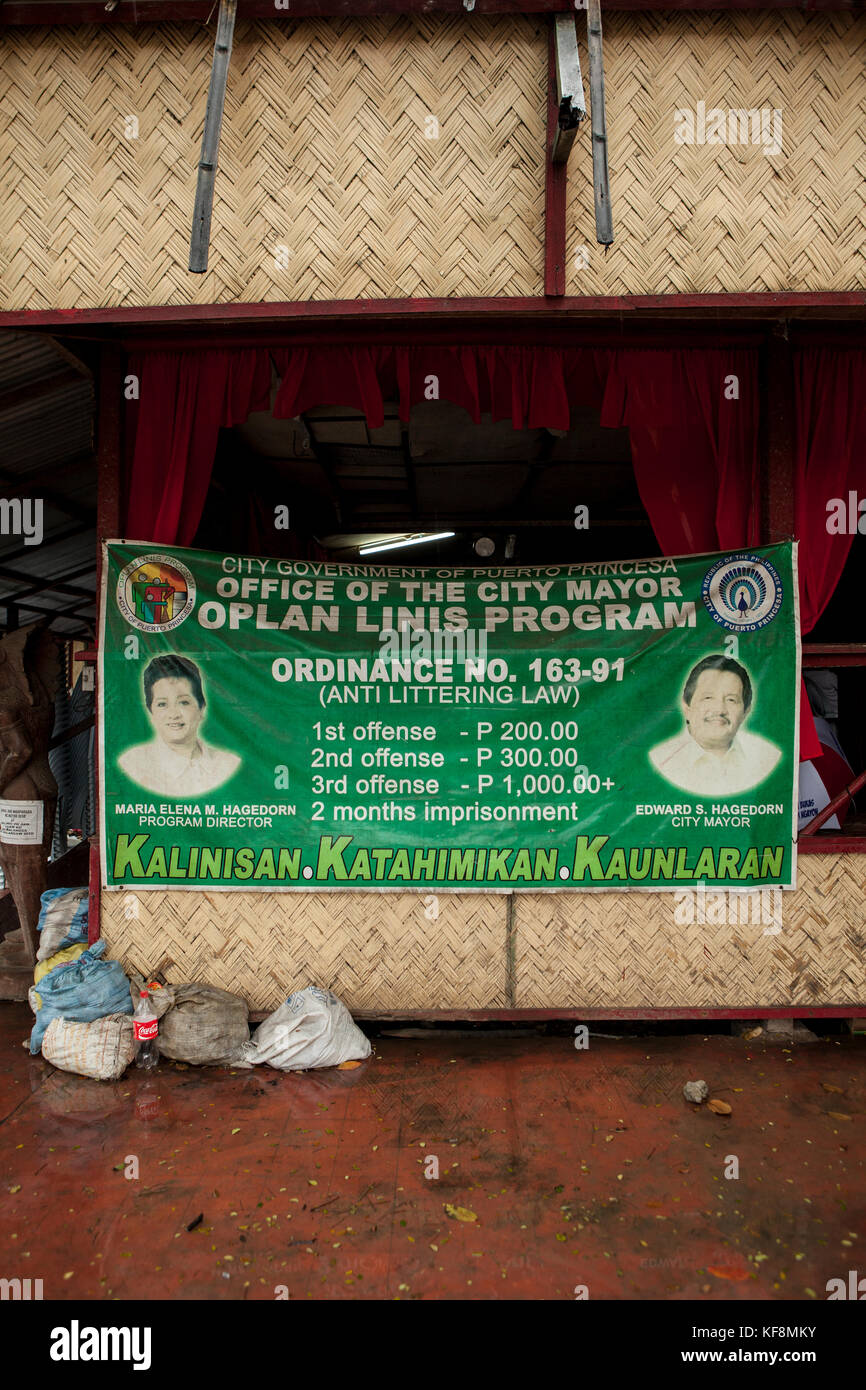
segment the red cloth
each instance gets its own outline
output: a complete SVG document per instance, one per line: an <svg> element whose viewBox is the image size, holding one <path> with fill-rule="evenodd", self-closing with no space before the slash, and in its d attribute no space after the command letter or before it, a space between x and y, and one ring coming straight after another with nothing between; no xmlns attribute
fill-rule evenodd
<svg viewBox="0 0 866 1390"><path fill-rule="evenodd" d="M601 417L602 426L629 426L633 465L640 495L661 548L667 556L737 549L759 544L758 411L756 397L758 366L756 350L731 348L701 350L624 350L617 353L609 371ZM800 761L820 756L821 750L804 683L800 684Z"/></svg>
<svg viewBox="0 0 866 1390"><path fill-rule="evenodd" d="M759 542L756 385L759 365L754 348L691 350L623 350L613 354L601 414L602 426L629 426L636 483L663 553L675 555L739 548ZM737 398L727 399L726 391L737 390Z"/></svg>
<svg viewBox="0 0 866 1390"><path fill-rule="evenodd" d="M243 422L251 412L269 408L271 369L268 354L255 349L239 350L216 349L191 353L153 352L131 359L129 371L139 379L138 417L128 492L126 536L166 544L190 545L199 525L211 477L219 429Z"/></svg>
<svg viewBox="0 0 866 1390"><path fill-rule="evenodd" d="M801 606L801 628L804 635L812 630L831 598L848 557L853 536L847 533L834 534L827 531L827 505L833 498L844 500L847 512L849 490L866 496L866 349L803 348L794 352L794 381L796 418L795 529L801 543L799 555Z"/></svg>
<svg viewBox="0 0 866 1390"><path fill-rule="evenodd" d="M829 533L827 505L832 498L843 498L847 506L849 490L866 493L866 349L800 348L793 353L795 408L795 532L801 543L798 551L801 631L805 636L814 627L833 594L849 554L853 535ZM812 720L810 737L801 718L801 761L821 757L822 749ZM807 697L802 689L801 710Z"/></svg>
<svg viewBox="0 0 866 1390"><path fill-rule="evenodd" d="M201 520L220 428L243 422L251 411L268 409L272 355L281 380L274 407L276 418L293 418L311 407L332 404L359 408L372 429L383 425L385 400L398 399L400 419L407 422L412 405L439 398L463 406L477 423L485 411L495 420L510 419L516 429L547 427L567 430L574 407L599 408L603 426L629 427L637 486L664 554L736 549L758 543L757 400L758 360L755 348L631 349L466 344L455 346L367 344L267 349L210 349L194 352L143 352L129 364L141 384L128 491L126 535L159 543L189 545ZM826 533L826 500L858 486L866 494L866 351L809 347L795 352L798 483L795 504L800 550L802 631L809 632L832 594L850 549L850 538ZM804 687L801 692L801 760L821 755Z"/></svg>

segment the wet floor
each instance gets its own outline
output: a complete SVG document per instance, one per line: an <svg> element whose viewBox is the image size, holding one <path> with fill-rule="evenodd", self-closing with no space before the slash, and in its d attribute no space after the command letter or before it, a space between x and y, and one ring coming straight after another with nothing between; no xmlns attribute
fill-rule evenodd
<svg viewBox="0 0 866 1390"><path fill-rule="evenodd" d="M150 1077L131 1069L119 1083L99 1083L60 1072L22 1048L33 1018L25 1005L0 1004L0 1277L41 1279L44 1299L167 1298L214 1299L575 1299L584 1287L592 1299L827 1299L826 1281L866 1270L866 1174L864 1161L866 1038L845 1036L791 1046L723 1036L595 1038L579 1051L570 1036L375 1037L373 1056L355 1069L298 1074L189 1068L166 1062ZM729 1116L684 1102L682 1085L703 1078Z"/></svg>

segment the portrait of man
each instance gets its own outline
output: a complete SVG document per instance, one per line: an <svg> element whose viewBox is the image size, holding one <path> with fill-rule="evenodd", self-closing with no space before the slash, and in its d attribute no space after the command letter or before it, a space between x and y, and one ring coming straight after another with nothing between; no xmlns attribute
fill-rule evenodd
<svg viewBox="0 0 866 1390"><path fill-rule="evenodd" d="M731 658L712 654L698 662L689 673L682 695L681 706L685 721L685 730L650 750L650 761L659 774L675 786L697 795L724 796L745 792L758 785L775 769L781 758L781 750L767 739L747 731L742 727L752 707L753 693L750 678L744 667Z"/></svg>
<svg viewBox="0 0 866 1390"><path fill-rule="evenodd" d="M186 657L170 654L153 658L146 667L143 678L145 704L154 732L153 740L129 748L118 760L119 766L129 778L147 790L173 799L188 799L207 793L220 785L235 773L242 760L234 754L210 745L199 735L206 707L199 668Z"/></svg>

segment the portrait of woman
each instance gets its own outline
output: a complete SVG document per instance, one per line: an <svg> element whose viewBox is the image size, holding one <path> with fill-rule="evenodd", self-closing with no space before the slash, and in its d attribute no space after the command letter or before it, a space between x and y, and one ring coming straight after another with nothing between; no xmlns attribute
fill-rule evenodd
<svg viewBox="0 0 866 1390"><path fill-rule="evenodd" d="M146 667L143 679L145 704L154 732L152 740L130 747L118 760L119 766L128 777L146 790L174 799L189 799L209 792L230 778L240 766L241 760L236 754L211 746L199 734L205 717L206 705L199 668L188 658L171 654L153 658Z"/></svg>

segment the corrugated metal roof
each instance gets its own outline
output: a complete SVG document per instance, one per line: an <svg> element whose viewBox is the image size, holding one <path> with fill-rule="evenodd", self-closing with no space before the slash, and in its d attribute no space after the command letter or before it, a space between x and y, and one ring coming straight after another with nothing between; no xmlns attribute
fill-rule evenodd
<svg viewBox="0 0 866 1390"><path fill-rule="evenodd" d="M93 452L94 388L88 368L49 336L28 333L0 332L0 497L8 504L0 513L0 615L6 628L16 615L22 625L43 615L75 610L52 619L52 628L62 635L77 635L92 627L95 614L96 523L96 464ZM42 540L30 545L27 536L16 530L27 514L19 511L16 502L41 503ZM41 587L52 581L70 586L67 590ZM17 605L10 615L8 605Z"/></svg>

